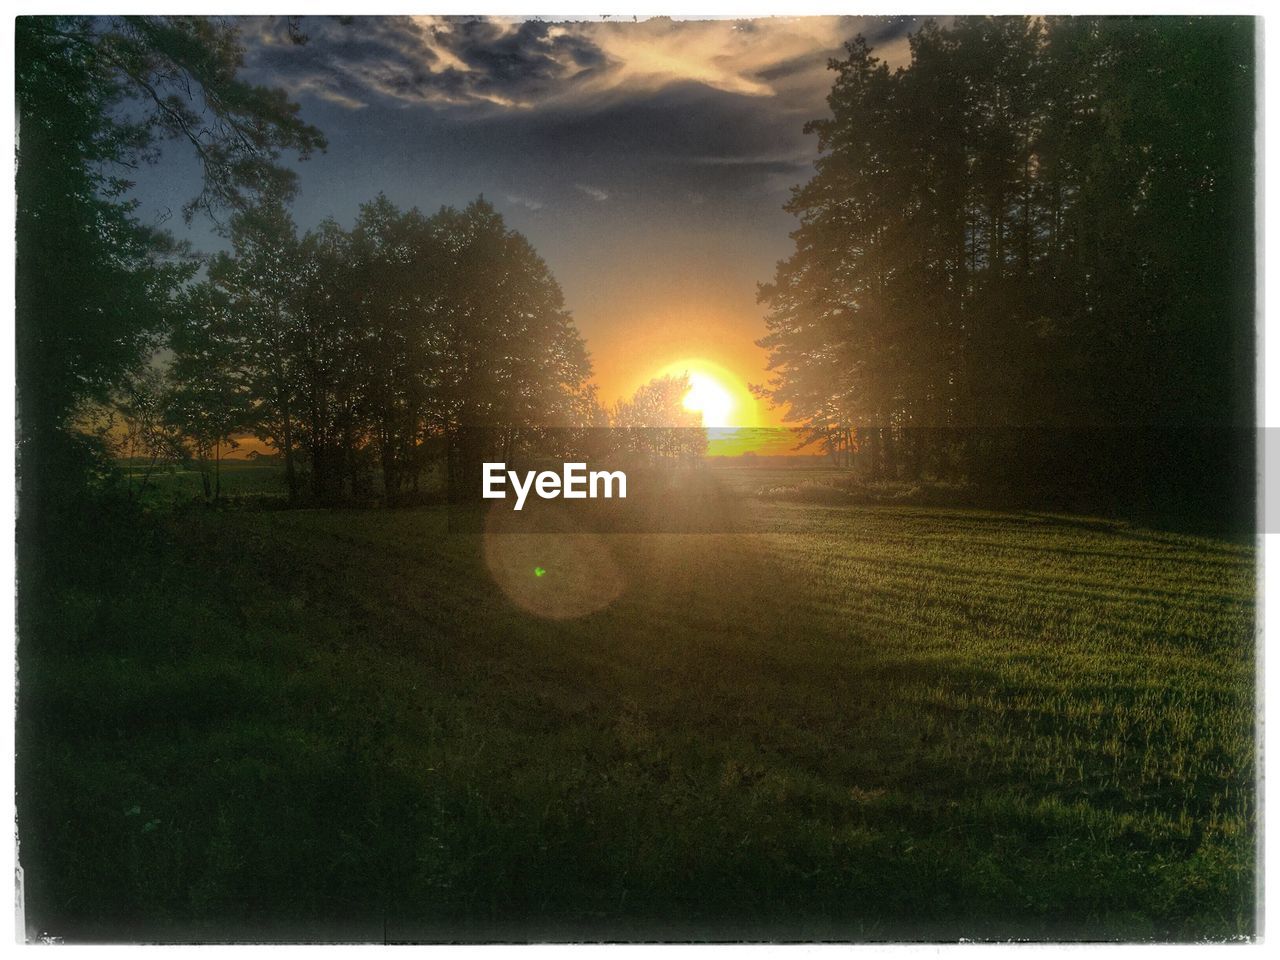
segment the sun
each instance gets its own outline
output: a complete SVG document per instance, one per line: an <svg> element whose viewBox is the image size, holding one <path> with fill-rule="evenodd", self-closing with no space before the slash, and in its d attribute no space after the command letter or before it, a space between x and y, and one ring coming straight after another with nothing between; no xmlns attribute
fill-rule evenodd
<svg viewBox="0 0 1280 960"><path fill-rule="evenodd" d="M730 371L712 362L698 358L688 358L663 366L658 375L687 376L690 388L683 399L684 409L701 414L702 427L720 430L754 425L756 421L755 399L740 378Z"/></svg>
<svg viewBox="0 0 1280 960"><path fill-rule="evenodd" d="M689 372L688 377L690 389L683 399L683 405L686 410L701 413L702 425L709 428L721 428L730 426L735 405L734 399L728 390L714 378L702 372Z"/></svg>

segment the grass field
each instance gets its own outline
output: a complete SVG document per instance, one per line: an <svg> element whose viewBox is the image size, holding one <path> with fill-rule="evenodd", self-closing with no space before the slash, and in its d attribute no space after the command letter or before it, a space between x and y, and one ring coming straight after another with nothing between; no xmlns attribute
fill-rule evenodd
<svg viewBox="0 0 1280 960"><path fill-rule="evenodd" d="M148 468L144 465L130 465L121 468L125 483L146 501L153 504L167 504L184 502L203 497L202 474L194 465L167 465L157 468ZM228 460L221 464L219 471L222 496L234 501L250 498L278 498L284 494L284 468L276 463L262 463L245 460Z"/></svg>
<svg viewBox="0 0 1280 960"><path fill-rule="evenodd" d="M62 571L64 586L26 614L20 647L19 810L28 913L33 932L73 938L352 937L359 939L726 938L1230 938L1254 931L1254 548L1083 518L893 506L827 506L754 498L760 471L723 469L764 534L490 539L450 533L444 508L267 511L189 509L160 513L149 528L89 546ZM527 611L562 612L600 592L596 612L560 620Z"/></svg>

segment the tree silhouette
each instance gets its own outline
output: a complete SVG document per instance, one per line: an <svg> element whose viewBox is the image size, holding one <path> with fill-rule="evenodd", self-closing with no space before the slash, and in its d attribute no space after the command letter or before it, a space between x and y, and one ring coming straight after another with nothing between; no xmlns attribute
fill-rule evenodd
<svg viewBox="0 0 1280 960"><path fill-rule="evenodd" d="M17 318L19 451L24 527L37 528L45 507L60 504L82 479L83 464L67 459L79 446L68 432L80 404L105 398L153 352L173 314L175 293L196 268L165 233L141 224L127 195L132 174L160 157L165 140L179 139L197 156L203 176L186 214L238 208L264 192L288 196L295 176L277 163L282 149L305 155L325 143L319 132L297 119L297 108L279 91L247 84L237 76L243 55L234 28L198 17L85 18L79 17L21 17L14 32L19 149L17 169Z"/></svg>
<svg viewBox="0 0 1280 960"><path fill-rule="evenodd" d="M415 209L401 211L383 195L362 206L350 232L330 219L300 238L283 204L270 200L234 214L230 223L231 251L214 257L208 268L210 289L203 333L187 342L235 358L259 434L283 454L291 497L297 497L301 481L294 462L300 452L310 472L312 495L321 500L373 492L375 470L388 501L417 490L424 469L443 458L454 490L465 491L484 457L507 459L564 441L563 429L588 427L598 416L587 354L549 269L522 235L509 230L493 206L480 199L461 210L446 207L428 218ZM175 342L181 364L198 363L200 357Z"/></svg>
<svg viewBox="0 0 1280 960"><path fill-rule="evenodd" d="M180 300L179 315L168 340L174 358L168 367L165 394L166 420L178 430L194 454L200 470L205 499L217 500L221 495L221 463L223 451L238 447L238 437L256 427L256 414L251 384L238 360L238 343L225 328L232 315L225 297L212 283L201 283L187 290Z"/></svg>
<svg viewBox="0 0 1280 960"><path fill-rule="evenodd" d="M1124 486L1136 497L1173 469L1187 488L1251 475L1247 451L1232 445L1226 431L1252 426L1253 24L1230 18L974 18L944 28L929 22L910 38L911 63L892 72L859 36L835 63L829 117L808 124L821 150L814 177L796 190L787 208L799 218L794 251L761 288L772 376L761 392L799 426L801 440L853 451L873 476L947 475L954 469L987 486L1057 486L1084 475L1100 491ZM1192 452L1182 444L1198 435L1208 443Z"/></svg>
<svg viewBox="0 0 1280 960"><path fill-rule="evenodd" d="M294 222L281 201L274 198L236 213L230 220L231 253L218 253L208 265L209 282L219 291L225 314L215 319L229 345L239 352L247 387L256 405L255 421L260 434L282 452L290 500L297 497L299 489L294 440L301 345L306 332L297 310L301 274L301 252Z"/></svg>
<svg viewBox="0 0 1280 960"><path fill-rule="evenodd" d="M616 403L610 415L614 438L615 453L625 459L652 462L689 460L701 457L706 450L707 440L700 413L686 408L683 401L691 389L688 375L665 375L651 380L637 389L632 398Z"/></svg>

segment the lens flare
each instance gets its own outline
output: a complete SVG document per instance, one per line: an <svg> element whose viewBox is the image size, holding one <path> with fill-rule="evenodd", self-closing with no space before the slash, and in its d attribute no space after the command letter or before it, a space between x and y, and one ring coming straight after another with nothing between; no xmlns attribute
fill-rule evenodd
<svg viewBox="0 0 1280 960"><path fill-rule="evenodd" d="M546 619L563 620L585 616L609 606L624 590L625 581L604 535L582 531L562 502L539 500L528 503L523 511L513 511L507 501L499 501L486 513L483 552L485 563L497 587L515 605L526 612Z"/></svg>

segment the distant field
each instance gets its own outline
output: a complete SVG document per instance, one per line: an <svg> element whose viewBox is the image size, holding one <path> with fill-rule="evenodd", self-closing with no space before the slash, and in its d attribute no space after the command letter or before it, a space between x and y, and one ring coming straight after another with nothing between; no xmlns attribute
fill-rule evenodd
<svg viewBox="0 0 1280 960"><path fill-rule="evenodd" d="M450 534L444 509L185 512L167 521L165 537L94 544L20 646L19 796L28 910L48 932L70 936L343 935L361 938L753 937L869 939L904 937L1227 938L1254 931L1254 549L1083 518L886 506L823 506L755 498L760 470L723 468L766 534L502 539ZM612 596L604 608L574 619L548 619L525 610L558 611Z"/></svg>
<svg viewBox="0 0 1280 960"><path fill-rule="evenodd" d="M166 466L148 470L145 466L123 464L120 469L126 480L137 488L145 484L144 496L150 501L184 501L204 497L201 473L196 467ZM278 464L239 460L223 462L220 469L222 495L233 499L248 496L284 496L284 468Z"/></svg>

